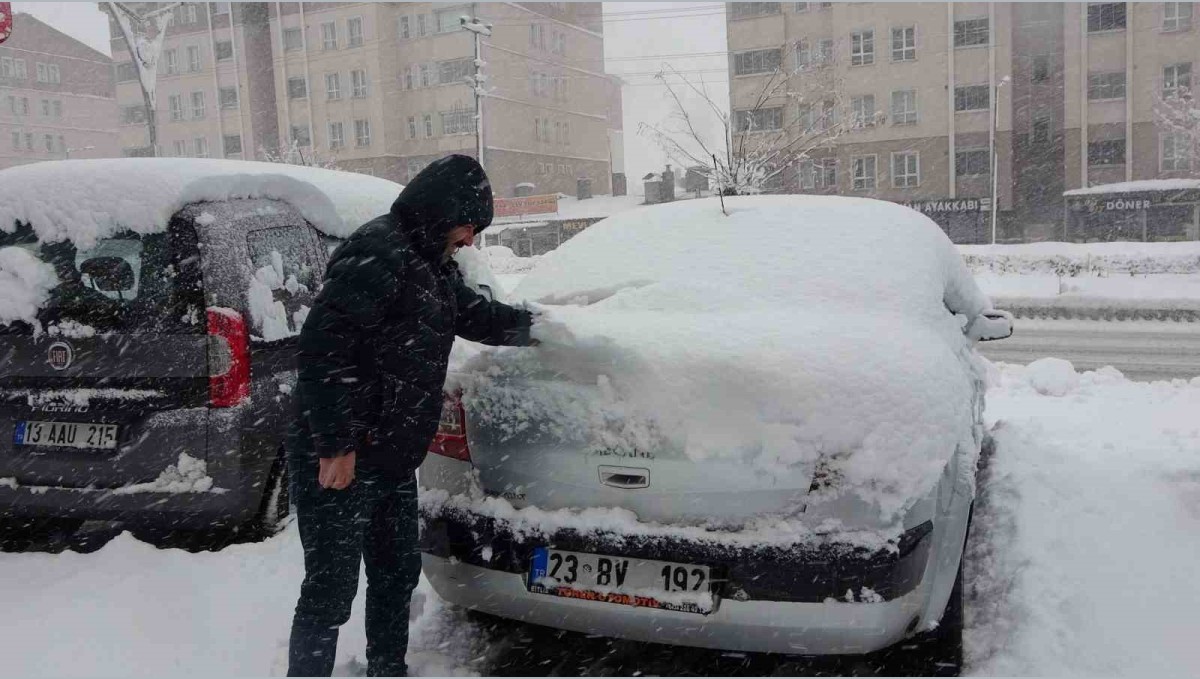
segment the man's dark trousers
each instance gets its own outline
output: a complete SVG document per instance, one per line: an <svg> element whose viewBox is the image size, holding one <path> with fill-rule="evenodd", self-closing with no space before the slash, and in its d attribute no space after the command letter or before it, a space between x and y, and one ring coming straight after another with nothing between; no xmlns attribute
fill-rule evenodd
<svg viewBox="0 0 1200 679"><path fill-rule="evenodd" d="M368 583L365 612L368 676L405 676L410 596L420 577L420 556L417 531L417 489L414 477L402 482L360 464L354 482L344 490L322 489L317 482L318 465L315 458L301 459L290 456L291 490L296 506L306 572L291 631L288 676L330 676L334 665L339 627L348 621L358 586L360 560L365 561Z"/></svg>

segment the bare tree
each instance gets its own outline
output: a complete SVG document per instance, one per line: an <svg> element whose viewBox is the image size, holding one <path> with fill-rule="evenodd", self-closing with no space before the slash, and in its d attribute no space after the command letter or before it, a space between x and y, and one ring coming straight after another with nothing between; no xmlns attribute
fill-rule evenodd
<svg viewBox="0 0 1200 679"><path fill-rule="evenodd" d="M158 156L156 90L158 63L166 33L174 8L182 3L165 3L152 10L141 13L120 2L106 2L102 4L120 27L143 91L150 147L153 155Z"/></svg>
<svg viewBox="0 0 1200 679"><path fill-rule="evenodd" d="M1159 95L1154 104L1155 121L1162 135L1160 151L1162 155L1165 170L1189 171L1195 176L1200 177L1200 100L1189 89L1181 87L1171 96ZM1174 167L1165 167L1169 161Z"/></svg>
<svg viewBox="0 0 1200 679"><path fill-rule="evenodd" d="M656 76L665 86L674 109L666 125L642 123L638 132L654 140L672 160L686 166L702 165L711 168L720 193L727 195L761 193L777 185L783 173L820 148L831 147L837 138L853 127L874 123L879 114L871 110L866 117L846 115L841 85L832 68L814 64L790 71L781 66L768 73L749 106L732 111L712 97L703 83L694 81L668 65ZM702 115L715 116L722 133L719 140L705 133ZM687 92L697 95L702 103L699 110L691 110L683 99Z"/></svg>
<svg viewBox="0 0 1200 679"><path fill-rule="evenodd" d="M292 140L290 144L286 147L275 149L260 147L257 154L257 159L261 161L305 166L336 170L341 169L335 159L324 155L311 148L302 147L297 140Z"/></svg>

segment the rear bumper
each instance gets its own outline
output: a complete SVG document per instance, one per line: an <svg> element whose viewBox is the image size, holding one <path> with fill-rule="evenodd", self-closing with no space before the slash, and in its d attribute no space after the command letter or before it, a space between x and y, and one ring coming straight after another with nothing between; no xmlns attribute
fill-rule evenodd
<svg viewBox="0 0 1200 679"><path fill-rule="evenodd" d="M895 643L914 630L929 600L924 580L935 536L930 521L907 532L897 551L870 552L848 546L768 545L757 547L733 546L687 540L650 540L608 533L588 535L563 530L549 537L525 537L494 518L456 512L429 514L423 508L421 543L425 573L441 596L453 603L504 617L575 631L647 641L744 651L801 654L855 654L871 652ZM708 616L555 597L528 592L526 578L533 548L548 545L559 549L711 566L715 580L714 593L720 600L717 610Z"/></svg>
<svg viewBox="0 0 1200 679"><path fill-rule="evenodd" d="M17 485L8 480L0 479L0 517L49 517L112 521L133 525L150 525L191 529L239 525L251 519L257 510L259 496L243 492L228 491L186 492L180 493L146 492L119 494L111 491Z"/></svg>

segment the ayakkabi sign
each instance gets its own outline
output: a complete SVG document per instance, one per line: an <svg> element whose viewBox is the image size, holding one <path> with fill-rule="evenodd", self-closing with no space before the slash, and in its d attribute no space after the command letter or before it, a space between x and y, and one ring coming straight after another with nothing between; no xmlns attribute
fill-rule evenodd
<svg viewBox="0 0 1200 679"><path fill-rule="evenodd" d="M991 207L991 198L963 198L961 199L949 199L918 201L904 201L899 203L921 213L962 213L990 211Z"/></svg>

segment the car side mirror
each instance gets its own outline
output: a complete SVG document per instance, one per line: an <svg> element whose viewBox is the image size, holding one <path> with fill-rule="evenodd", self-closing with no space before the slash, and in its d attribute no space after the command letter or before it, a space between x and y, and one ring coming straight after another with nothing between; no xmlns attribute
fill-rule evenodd
<svg viewBox="0 0 1200 679"><path fill-rule="evenodd" d="M973 342L1005 339L1013 335L1013 318L1010 313L998 310L988 310L970 320L963 330L964 334Z"/></svg>
<svg viewBox="0 0 1200 679"><path fill-rule="evenodd" d="M125 260L119 257L103 256L89 259L81 265L80 272L84 278L85 285L89 285L96 290L103 292L121 293L131 290L135 284L135 276L131 265Z"/></svg>

